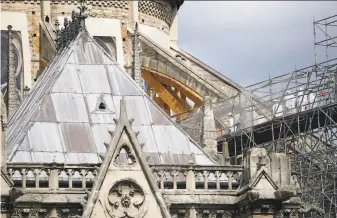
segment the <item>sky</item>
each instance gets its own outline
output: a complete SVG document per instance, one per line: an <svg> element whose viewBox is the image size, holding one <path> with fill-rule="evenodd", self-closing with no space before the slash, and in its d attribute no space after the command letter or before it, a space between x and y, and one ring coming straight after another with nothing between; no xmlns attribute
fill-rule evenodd
<svg viewBox="0 0 337 218"><path fill-rule="evenodd" d="M275 76L291 72L295 69L300 69L314 64L314 50L313 19L317 20L337 14L337 1L314 1L302 2L289 1L285 2L279 1L250 2L240 1L185 1L179 10L178 24L179 46L234 81L244 86L268 79L269 75ZM323 48L317 48L318 61L323 61L325 53ZM323 32L316 27L317 40L323 39ZM337 37L337 26L327 31ZM329 54L337 54L337 48L330 50Z"/></svg>

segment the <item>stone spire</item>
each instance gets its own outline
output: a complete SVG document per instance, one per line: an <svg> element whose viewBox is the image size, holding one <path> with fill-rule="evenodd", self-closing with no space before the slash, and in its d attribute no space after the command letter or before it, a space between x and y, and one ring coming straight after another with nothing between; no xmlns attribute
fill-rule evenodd
<svg viewBox="0 0 337 218"><path fill-rule="evenodd" d="M205 152L206 152L212 155L216 155L217 153L217 137L215 124L214 115L212 107L212 101L211 97L207 96L205 96L204 100L204 104L202 108L203 115L202 120L202 121L201 144Z"/></svg>
<svg viewBox="0 0 337 218"><path fill-rule="evenodd" d="M140 57L140 50L138 36L138 24L136 21L135 26L133 41L133 54L132 73L132 77L141 88L144 89L144 87L141 70Z"/></svg>
<svg viewBox="0 0 337 218"><path fill-rule="evenodd" d="M14 115L18 108L18 94L16 86L16 80L14 60L13 35L12 37L12 26L8 24L8 43L9 47L8 52L8 78L7 85L8 99L7 108L8 114L8 120L10 120L13 115Z"/></svg>

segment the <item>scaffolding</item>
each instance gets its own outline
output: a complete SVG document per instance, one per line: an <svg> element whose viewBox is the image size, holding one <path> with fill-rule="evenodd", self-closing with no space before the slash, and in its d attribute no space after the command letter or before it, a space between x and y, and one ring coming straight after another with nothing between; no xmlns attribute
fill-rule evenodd
<svg viewBox="0 0 337 218"><path fill-rule="evenodd" d="M313 22L314 32L314 48L315 64L311 66L269 79L247 87L245 93L242 92L232 98L220 100L212 105L219 132L218 149L222 153L225 144L228 156L233 157L244 154L249 147L264 147L270 152L284 152L292 157L292 164L302 189L302 201L324 209L326 217L337 217L337 89L337 33L333 28L337 29L337 15ZM197 124L201 122L202 116L200 112L183 121L180 125L192 135L200 135L200 128ZM255 101L251 96L259 96L259 102ZM313 217L309 214L303 214L303 217ZM318 62L319 57L323 57L324 61Z"/></svg>
<svg viewBox="0 0 337 218"><path fill-rule="evenodd" d="M314 51L315 63L319 62L320 61L329 60L335 58L337 58L337 15L336 15L315 21L314 19L313 24L314 46Z"/></svg>

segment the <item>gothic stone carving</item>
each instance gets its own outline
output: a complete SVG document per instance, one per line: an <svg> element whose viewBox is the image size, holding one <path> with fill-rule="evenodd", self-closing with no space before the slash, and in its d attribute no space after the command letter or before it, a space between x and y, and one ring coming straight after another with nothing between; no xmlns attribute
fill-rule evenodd
<svg viewBox="0 0 337 218"><path fill-rule="evenodd" d="M291 218L298 218L298 209L284 209L280 210L276 216L278 218L288 217Z"/></svg>
<svg viewBox="0 0 337 218"><path fill-rule="evenodd" d="M108 194L105 199L106 199L105 204L106 210L110 216L118 218L121 217L140 218L144 216L147 212L146 201L144 193L142 189L135 182L128 180L124 180L116 183L110 190Z"/></svg>
<svg viewBox="0 0 337 218"><path fill-rule="evenodd" d="M114 165L118 166L125 165L123 166L131 165L131 166L135 164L136 163L136 159L134 155L132 153L130 149L127 145L123 145L120 150L118 155L116 157L114 163Z"/></svg>
<svg viewBox="0 0 337 218"><path fill-rule="evenodd" d="M209 210L205 209L207 210L197 210L196 217L199 218L231 218L232 216L232 211L222 210Z"/></svg>
<svg viewBox="0 0 337 218"><path fill-rule="evenodd" d="M253 202L259 199L259 192L252 190L250 191L248 191L247 195L249 200L252 202Z"/></svg>

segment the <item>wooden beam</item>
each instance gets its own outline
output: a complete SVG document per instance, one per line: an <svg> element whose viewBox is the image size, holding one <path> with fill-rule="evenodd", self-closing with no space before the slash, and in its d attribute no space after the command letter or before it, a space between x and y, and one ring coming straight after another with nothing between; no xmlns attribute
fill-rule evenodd
<svg viewBox="0 0 337 218"><path fill-rule="evenodd" d="M153 77L150 72L149 72L145 70L143 72L143 77L146 82L150 84L150 85L155 91L163 101L165 104L169 106L175 114L181 113L182 112L187 111L190 109L185 105L181 104L181 102L174 96L172 92L171 92L162 84ZM183 117L187 117L189 115L187 115Z"/></svg>
<svg viewBox="0 0 337 218"><path fill-rule="evenodd" d="M165 103L160 97L155 97L153 100L165 111L168 116L171 116L170 111L170 109L168 105L166 104Z"/></svg>
<svg viewBox="0 0 337 218"><path fill-rule="evenodd" d="M151 72L155 78L163 84L165 84L171 87L173 87L177 89L183 94L193 101L196 104L201 105L203 101L203 98L196 92L187 86L180 82L157 71L152 70L144 67L142 67L142 70L145 71Z"/></svg>
<svg viewBox="0 0 337 218"><path fill-rule="evenodd" d="M188 111L192 109L190 105L187 103L186 99L184 100L185 99L181 99L179 90L175 88L175 90L172 90L170 86L169 88L167 85L164 85L165 88L179 101L182 106L182 108L188 108L187 112ZM182 111L180 112L185 112L186 110Z"/></svg>

